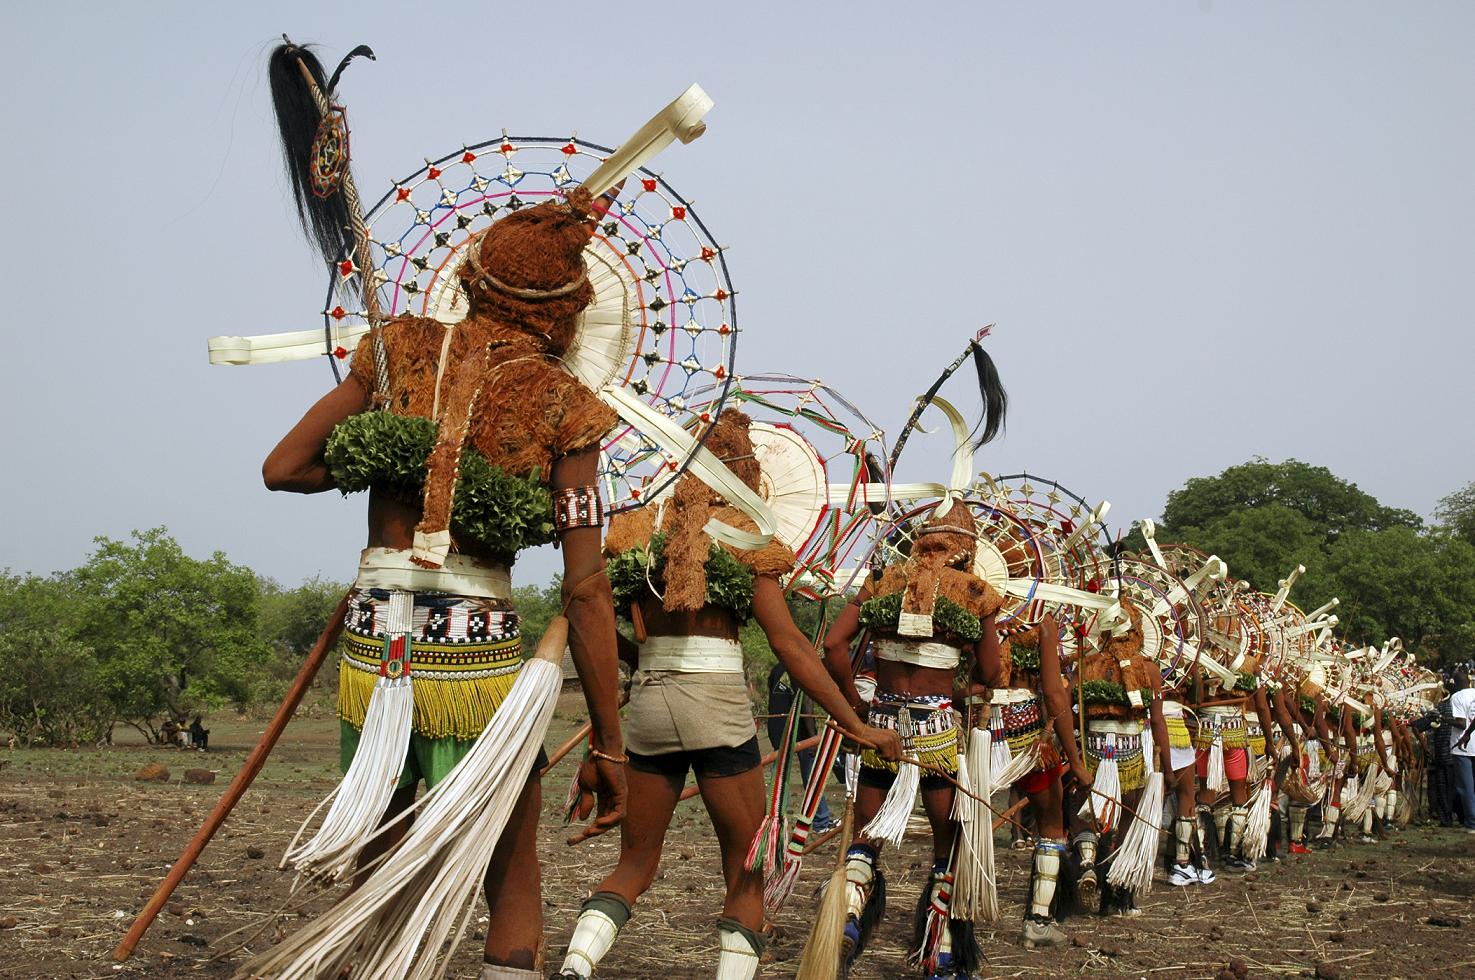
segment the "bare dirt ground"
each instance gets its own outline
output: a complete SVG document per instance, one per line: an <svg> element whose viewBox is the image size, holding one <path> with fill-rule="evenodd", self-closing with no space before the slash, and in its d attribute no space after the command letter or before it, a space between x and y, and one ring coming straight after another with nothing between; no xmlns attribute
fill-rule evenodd
<svg viewBox="0 0 1475 980"><path fill-rule="evenodd" d="M263 773L127 964L114 964L108 955L247 754L262 726L259 722L213 719L212 752L205 754L131 744L77 751L0 749L0 978L229 977L244 958L243 942L255 948L292 927L295 914L278 917L292 881L275 865L299 821L336 778L336 722L322 715L295 721ZM1144 915L1130 920L1078 916L1065 923L1076 944L1059 950L1025 951L1014 944L1027 877L1027 853L998 849L1005 920L980 936L988 961L986 977L1215 977L1235 959L1248 976L1475 977L1475 866L1469 858L1472 837L1415 826L1378 845L1349 844L1208 886L1179 890L1160 884L1144 899ZM661 875L600 970L603 977L710 977L717 959L713 924L723 897L715 846L698 799L678 810ZM558 962L583 897L614 863L618 842L604 839L569 850L557 812L570 773L566 762L545 783L548 807L542 846L550 965ZM882 859L892 892L887 918L853 978L911 976L904 962L911 912L930 863L921 838ZM774 924L762 976L792 976L807 933L815 889L833 865L833 846L809 856L797 893ZM476 977L480 943L469 939L458 949L449 977ZM556 745L578 723L576 699L567 699L547 743ZM151 760L171 768L170 784L136 783L132 773ZM215 786L180 783L184 768L217 770Z"/></svg>

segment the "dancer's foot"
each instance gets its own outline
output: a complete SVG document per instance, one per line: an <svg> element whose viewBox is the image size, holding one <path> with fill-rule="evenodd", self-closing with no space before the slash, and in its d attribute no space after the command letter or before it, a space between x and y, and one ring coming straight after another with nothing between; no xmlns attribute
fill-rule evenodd
<svg viewBox="0 0 1475 980"><path fill-rule="evenodd" d="M1069 942L1069 937L1049 918L1030 915L1025 918L1022 934L1022 945L1028 949L1062 946Z"/></svg>
<svg viewBox="0 0 1475 980"><path fill-rule="evenodd" d="M1181 865L1175 864L1168 874L1168 885L1181 887L1201 883L1199 873L1190 865Z"/></svg>
<svg viewBox="0 0 1475 980"><path fill-rule="evenodd" d="M1198 873L1199 883L1205 885L1214 883L1217 879L1216 874L1209 867L1205 866L1198 869Z"/></svg>
<svg viewBox="0 0 1475 980"><path fill-rule="evenodd" d="M1306 855L1312 853L1311 848L1300 841L1290 843L1290 853L1298 855Z"/></svg>

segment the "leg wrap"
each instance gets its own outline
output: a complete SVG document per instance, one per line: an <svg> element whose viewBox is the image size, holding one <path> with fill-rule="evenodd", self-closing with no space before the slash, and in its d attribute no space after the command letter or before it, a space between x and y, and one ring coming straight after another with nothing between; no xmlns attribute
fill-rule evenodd
<svg viewBox="0 0 1475 980"><path fill-rule="evenodd" d="M847 934L854 933L854 942L851 957L859 956L883 915L886 900L885 879L876 865L877 853L875 849L865 844L852 845L847 853L846 874Z"/></svg>
<svg viewBox="0 0 1475 980"><path fill-rule="evenodd" d="M1290 836L1292 841L1298 843L1304 843L1305 837L1305 830L1308 808L1293 804L1290 809Z"/></svg>
<svg viewBox="0 0 1475 980"><path fill-rule="evenodd" d="M540 969L522 969L496 964L484 963L478 980L541 980L543 974Z"/></svg>
<svg viewBox="0 0 1475 980"><path fill-rule="evenodd" d="M718 920L717 928L721 947L715 980L751 980L756 976L765 943L759 934L735 921L724 918Z"/></svg>
<svg viewBox="0 0 1475 980"><path fill-rule="evenodd" d="M1186 865L1191 861L1194 830L1194 822L1191 818L1183 817L1177 817L1174 822L1175 850L1175 861L1181 865Z"/></svg>
<svg viewBox="0 0 1475 980"><path fill-rule="evenodd" d="M1228 816L1227 826L1228 830L1228 852L1235 857L1243 857L1243 847L1245 830L1248 820L1248 806L1233 806Z"/></svg>
<svg viewBox="0 0 1475 980"><path fill-rule="evenodd" d="M1227 829L1229 824L1232 807L1226 803L1213 807L1212 814L1215 831L1214 839L1218 848L1228 854L1233 854L1233 846L1230 842Z"/></svg>
<svg viewBox="0 0 1475 980"><path fill-rule="evenodd" d="M1319 835L1320 838L1329 839L1334 836L1341 814L1341 806L1328 802L1324 814L1323 826Z"/></svg>
<svg viewBox="0 0 1475 980"><path fill-rule="evenodd" d="M600 892L592 896L584 903L560 970L560 977L571 977L586 980L593 975L598 964L611 947L616 937L630 917L631 909L623 897L609 892Z"/></svg>
<svg viewBox="0 0 1475 980"><path fill-rule="evenodd" d="M1084 873L1093 869L1096 863L1099 840L1099 834L1089 831L1084 831L1077 834L1072 841L1072 845L1076 852L1078 862L1080 869Z"/></svg>
<svg viewBox="0 0 1475 980"><path fill-rule="evenodd" d="M1035 846L1030 884L1030 895L1025 909L1026 917L1043 921L1052 919L1059 875L1066 849L1062 842L1041 839Z"/></svg>

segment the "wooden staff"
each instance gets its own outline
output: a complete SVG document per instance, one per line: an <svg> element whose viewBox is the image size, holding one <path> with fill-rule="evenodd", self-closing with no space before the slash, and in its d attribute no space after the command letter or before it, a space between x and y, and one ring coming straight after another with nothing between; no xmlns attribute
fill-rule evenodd
<svg viewBox="0 0 1475 980"><path fill-rule="evenodd" d="M310 686L327 655L338 639L349 607L350 593L345 593L329 622L304 661L288 693L245 763L192 840L188 844L113 953L113 958L118 961L126 960L183 879L265 764L266 760Z"/></svg>

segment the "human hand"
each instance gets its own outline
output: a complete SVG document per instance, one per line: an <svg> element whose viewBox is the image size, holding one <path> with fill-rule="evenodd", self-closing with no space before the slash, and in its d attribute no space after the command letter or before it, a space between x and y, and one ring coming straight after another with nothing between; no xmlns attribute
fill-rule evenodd
<svg viewBox="0 0 1475 980"><path fill-rule="evenodd" d="M590 756L580 765L577 776L578 799L574 812L575 818L580 821L587 819L593 811L596 815L594 821L566 841L571 846L600 835L619 825L626 812L626 784L623 764L609 759Z"/></svg>
<svg viewBox="0 0 1475 980"><path fill-rule="evenodd" d="M1093 782L1093 777L1082 762L1075 762L1070 764L1070 771L1073 778L1080 784L1082 788L1088 788L1092 786Z"/></svg>
<svg viewBox="0 0 1475 980"><path fill-rule="evenodd" d="M902 755L902 746L900 738L895 730L870 726L866 726L862 733L863 738L874 746L876 752L884 760L890 762L898 762Z"/></svg>

